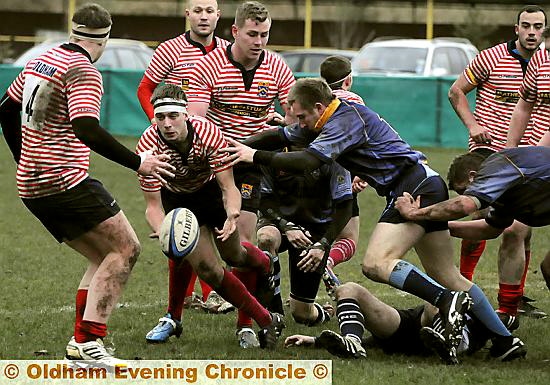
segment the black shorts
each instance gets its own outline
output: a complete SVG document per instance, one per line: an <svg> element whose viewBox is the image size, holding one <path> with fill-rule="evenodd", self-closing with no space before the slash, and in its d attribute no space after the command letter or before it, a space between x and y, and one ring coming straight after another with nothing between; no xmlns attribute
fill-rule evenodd
<svg viewBox="0 0 550 385"><path fill-rule="evenodd" d="M61 193L33 199L21 199L26 207L35 215L58 242L70 241L93 229L97 225L116 215L121 210L116 201L98 180L88 177L76 186Z"/></svg>
<svg viewBox="0 0 550 385"><path fill-rule="evenodd" d="M403 192L408 192L415 198L421 194L421 207L425 207L440 202L447 200L449 197L447 186L441 177L428 167L421 164L417 164L405 170L402 175L386 197L387 204L378 222L393 223L404 223L409 221L402 217L394 205L396 198L403 195ZM414 222L423 227L426 233L437 231L448 230L448 221L432 221L425 220Z"/></svg>
<svg viewBox="0 0 550 385"><path fill-rule="evenodd" d="M217 226L218 230L222 228L227 217L222 198L222 193L215 178L205 184L197 191L190 193L175 193L163 188L161 190L161 198L165 214L178 207L187 208L194 213L200 226L205 225L212 229Z"/></svg>
<svg viewBox="0 0 550 385"><path fill-rule="evenodd" d="M240 164L233 168L233 172L236 186L240 191L242 200L241 206L241 210L251 212L257 214L260 206L261 190L260 191L261 177L261 173L260 169L254 166L246 165L240 165Z"/></svg>
<svg viewBox="0 0 550 385"><path fill-rule="evenodd" d="M279 254L288 251L289 262L290 288L290 297L296 300L307 303L312 303L315 301L328 256L328 252L326 252L323 261L316 271L307 273L300 270L297 266L298 262L304 257L300 256L304 249L297 249L293 247L281 230L271 219L264 216L260 216L258 222L257 228L268 226L273 226L279 229L281 233L281 244L278 251ZM329 224L311 224L306 227L312 237L313 242L321 239Z"/></svg>
<svg viewBox="0 0 550 385"><path fill-rule="evenodd" d="M431 350L425 347L420 338L419 332L422 326L421 319L424 309L424 304L417 307L408 309L397 309L401 320L398 329L393 335L388 338L383 339L375 336L372 337L372 346L376 346L380 348L387 354L423 355L423 356L432 354Z"/></svg>

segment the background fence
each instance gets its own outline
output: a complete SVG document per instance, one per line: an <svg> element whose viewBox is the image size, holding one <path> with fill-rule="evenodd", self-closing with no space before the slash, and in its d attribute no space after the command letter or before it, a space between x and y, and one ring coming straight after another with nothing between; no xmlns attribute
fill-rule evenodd
<svg viewBox="0 0 550 385"><path fill-rule="evenodd" d="M453 77L432 77L362 76L354 78L353 91L361 95L369 107L377 112L394 127L405 140L414 146L458 148L467 148L467 131L455 114L447 98L447 92L454 79ZM148 121L140 106L136 95L136 91L143 74L137 71L111 70L102 70L105 91L102 106L101 124L113 134L131 136L139 136L148 125ZM6 65L0 67L0 91L2 95L21 69ZM472 106L474 93L469 95Z"/></svg>

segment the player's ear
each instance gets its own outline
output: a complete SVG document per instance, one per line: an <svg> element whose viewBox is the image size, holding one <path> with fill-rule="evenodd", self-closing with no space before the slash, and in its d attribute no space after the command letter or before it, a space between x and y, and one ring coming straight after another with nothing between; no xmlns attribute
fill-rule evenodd
<svg viewBox="0 0 550 385"><path fill-rule="evenodd" d="M469 182L472 183L475 178L477 174L477 171L471 170L469 172L468 179L469 177Z"/></svg>

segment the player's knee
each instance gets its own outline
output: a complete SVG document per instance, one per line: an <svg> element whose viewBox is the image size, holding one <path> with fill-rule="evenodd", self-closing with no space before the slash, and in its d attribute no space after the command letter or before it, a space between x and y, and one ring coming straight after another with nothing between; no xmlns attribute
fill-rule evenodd
<svg viewBox="0 0 550 385"><path fill-rule="evenodd" d="M381 272L382 270L380 264L374 262L372 258L365 258L365 259L362 264L362 271L363 275L372 280L377 281L381 281L381 276L382 276Z"/></svg>
<svg viewBox="0 0 550 385"><path fill-rule="evenodd" d="M503 231L502 235L502 239L503 245L511 245L522 244L529 239L529 231L521 227L511 226ZM511 246L514 247L516 246Z"/></svg>
<svg viewBox="0 0 550 385"><path fill-rule="evenodd" d="M263 231L259 230L257 234L258 247L263 250L265 250L272 251L277 249L277 241L274 235L267 231Z"/></svg>
<svg viewBox="0 0 550 385"><path fill-rule="evenodd" d="M358 290L359 285L353 282L346 282L336 288L335 295L337 300L341 300L339 299L344 298L356 297Z"/></svg>
<svg viewBox="0 0 550 385"><path fill-rule="evenodd" d="M315 320L308 314L301 311L294 309L291 313L291 314L293 318L296 323L301 324L308 326Z"/></svg>
<svg viewBox="0 0 550 385"><path fill-rule="evenodd" d="M219 286L223 278L223 270L220 265L219 270L216 265L215 267L208 261L200 261L197 265L193 266L194 270L201 279L214 288Z"/></svg>

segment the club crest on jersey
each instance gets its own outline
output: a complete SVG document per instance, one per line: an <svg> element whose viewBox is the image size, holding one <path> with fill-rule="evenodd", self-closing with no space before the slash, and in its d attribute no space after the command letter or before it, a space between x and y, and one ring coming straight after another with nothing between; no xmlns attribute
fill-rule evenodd
<svg viewBox="0 0 550 385"><path fill-rule="evenodd" d="M268 98L269 88L270 83L268 82L259 82L258 85L258 96L264 98Z"/></svg>
<svg viewBox="0 0 550 385"><path fill-rule="evenodd" d="M252 195L253 187L253 185L243 183L241 186L241 195L242 199L251 199Z"/></svg>
<svg viewBox="0 0 550 385"><path fill-rule="evenodd" d="M187 78L182 78L181 81L181 86L182 90L187 91L189 88L189 79Z"/></svg>

